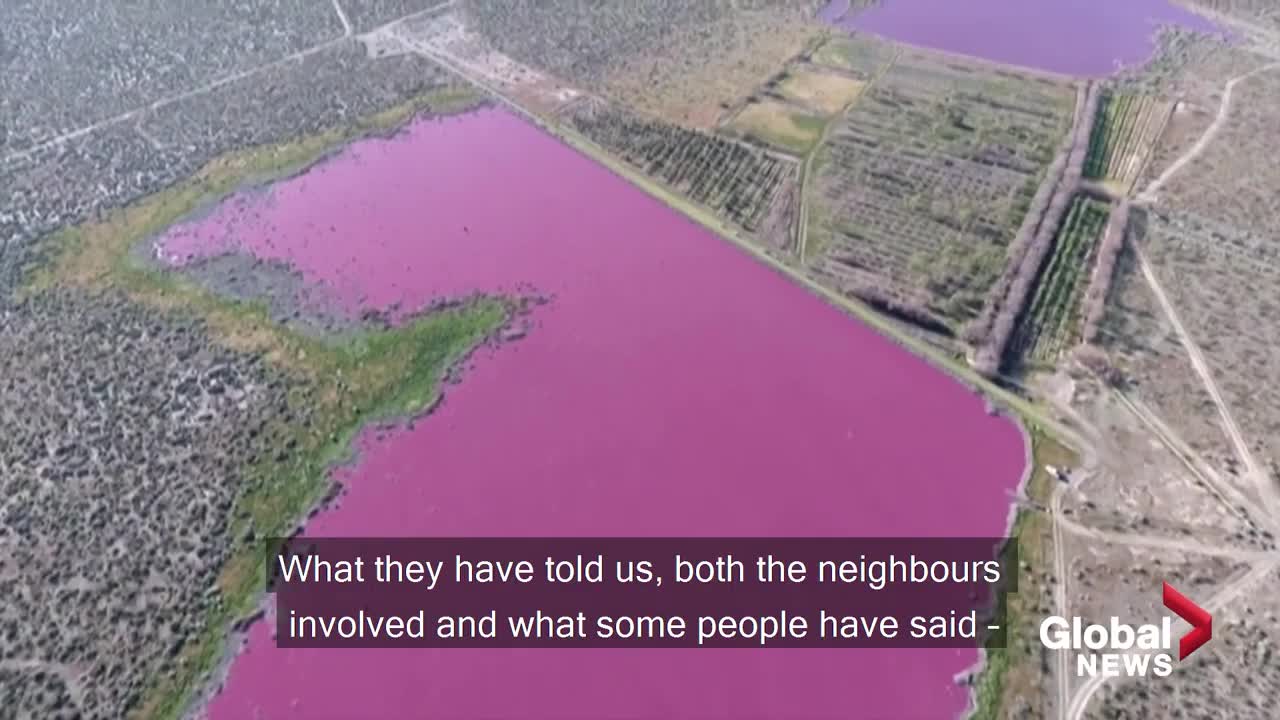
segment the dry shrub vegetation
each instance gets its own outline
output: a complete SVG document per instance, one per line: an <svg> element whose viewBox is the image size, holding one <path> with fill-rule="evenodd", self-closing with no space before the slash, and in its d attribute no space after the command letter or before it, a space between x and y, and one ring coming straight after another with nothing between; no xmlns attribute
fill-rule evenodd
<svg viewBox="0 0 1280 720"><path fill-rule="evenodd" d="M1274 139L1280 131L1273 100L1280 95L1280 68L1258 72L1235 85L1229 111L1213 140L1158 191L1153 209L1135 213L1134 242L1139 244L1191 337L1201 349L1229 407L1263 469L1280 483L1280 440L1280 398L1274 386L1280 370L1274 350L1280 339L1274 319L1280 311L1280 254L1275 187L1280 187L1280 173L1274 160ZM1223 445L1217 411L1195 377L1184 353L1136 266L1131 251L1120 257L1118 273L1124 285L1113 297L1100 333L1113 361L1167 422L1185 434L1188 441L1233 475L1239 474L1238 459ZM1156 63L1136 80L1182 99L1182 109L1175 111L1146 176L1155 177L1207 130L1219 106L1226 81L1267 65L1267 59L1216 40L1167 35L1163 57L1180 58L1180 62Z"/></svg>
<svg viewBox="0 0 1280 720"><path fill-rule="evenodd" d="M1151 718L1231 718L1235 720L1272 720L1276 715L1276 698L1280 696L1280 663L1276 662L1280 639L1280 623L1275 593L1248 593L1223 611L1214 614L1213 640L1187 660L1194 666L1165 678L1148 678L1141 681L1109 684L1091 704L1085 720L1147 720ZM1272 573L1270 583L1273 588L1280 580L1280 575Z"/></svg>
<svg viewBox="0 0 1280 720"><path fill-rule="evenodd" d="M1202 9L1234 18L1274 31L1280 30L1280 6L1272 0L1182 0L1194 9Z"/></svg>
<svg viewBox="0 0 1280 720"><path fill-rule="evenodd" d="M1147 65L1121 74L1113 84L1117 92L1149 95L1175 102L1175 106L1138 184L1138 190L1158 176L1191 147L1210 126L1220 106L1224 86L1230 79L1264 66L1269 59L1215 36L1169 30L1162 33L1156 56ZM1233 94L1236 104L1242 100L1245 87L1239 85ZM1225 133L1219 139L1229 138Z"/></svg>
<svg viewBox="0 0 1280 720"><path fill-rule="evenodd" d="M1125 391L1141 400L1178 433L1186 443L1221 468L1234 456L1220 425L1216 409L1175 333L1140 271L1134 245L1145 241L1146 213L1135 212L1132 218L1129 241L1123 245L1117 258L1114 279L1096 341L1098 347L1106 353L1108 362L1122 378Z"/></svg>
<svg viewBox="0 0 1280 720"><path fill-rule="evenodd" d="M624 3L596 3L571 0L528 2L521 0L468 0L462 5L470 26L488 38L496 48L520 61L602 95L673 122L704 128L712 127L722 114L775 73L822 31L811 17L822 3L817 0L797 2L759 0L740 2L687 2L680 0L640 0Z"/></svg>
<svg viewBox="0 0 1280 720"><path fill-rule="evenodd" d="M1144 248L1164 288L1188 332L1204 354L1220 390L1259 462L1267 469L1274 483L1280 483L1280 389L1275 382L1280 376L1280 356L1275 351L1280 342L1280 270L1280 247L1271 235L1237 230L1197 216L1152 214Z"/></svg>

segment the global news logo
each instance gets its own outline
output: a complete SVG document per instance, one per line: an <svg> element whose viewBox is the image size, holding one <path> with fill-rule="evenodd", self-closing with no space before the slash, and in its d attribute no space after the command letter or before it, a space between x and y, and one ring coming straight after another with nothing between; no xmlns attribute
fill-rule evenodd
<svg viewBox="0 0 1280 720"><path fill-rule="evenodd" d="M1078 616L1069 620L1060 616L1050 616L1040 624L1040 638L1045 647L1054 650L1076 650L1076 674L1080 677L1143 677L1150 675L1167 678L1173 670L1172 618L1166 617L1158 624L1128 625L1113 616L1106 625L1084 623ZM1192 630L1179 638L1177 653L1180 662L1212 638L1212 619L1209 613L1193 603L1166 582L1163 586L1163 605L1192 625Z"/></svg>

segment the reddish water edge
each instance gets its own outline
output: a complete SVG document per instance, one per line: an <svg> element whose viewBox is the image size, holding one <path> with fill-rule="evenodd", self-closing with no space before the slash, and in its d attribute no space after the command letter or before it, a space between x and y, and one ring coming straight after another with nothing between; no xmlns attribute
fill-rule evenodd
<svg viewBox="0 0 1280 720"><path fill-rule="evenodd" d="M442 296L532 287L555 298L536 313L537 326L527 338L481 355L435 415L380 440L366 434L361 464L340 474L350 491L338 508L319 515L306 529L311 535L998 535L1005 530L1010 497L1023 469L1025 444L1012 421L988 416L976 395L534 127L502 111L487 110L457 118L419 122L394 139L364 141L302 176L234 200L161 239L160 248L175 260L235 248L291 262L313 281L328 283L348 302L413 309ZM260 622L208 712L214 720L257 718L657 718L839 717L952 718L965 708L967 694L952 679L977 659L974 651L687 650L683 651L447 651L279 650Z"/></svg>

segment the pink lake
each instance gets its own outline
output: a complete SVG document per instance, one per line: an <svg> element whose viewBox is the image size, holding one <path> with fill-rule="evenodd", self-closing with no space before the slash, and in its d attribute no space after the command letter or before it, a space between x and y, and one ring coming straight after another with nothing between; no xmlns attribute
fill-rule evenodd
<svg viewBox="0 0 1280 720"><path fill-rule="evenodd" d="M1167 25L1207 33L1219 32L1212 22L1170 0L882 0L868 9L852 10L850 0L831 0L819 14L820 19L849 30L867 32L910 44L973 56L997 62L1077 76L1107 77L1122 68L1142 64L1155 53L1158 30Z"/></svg>
<svg viewBox="0 0 1280 720"><path fill-rule="evenodd" d="M416 123L395 138L361 141L303 175L231 200L157 241L174 260L235 249L290 262L312 281L327 284L349 303L413 309L447 296L534 289L554 299L534 312L535 328L526 338L479 355L433 416L379 439L365 435L360 465L339 472L349 491L338 507L318 515L306 528L311 536L504 535L855 535L990 536L1003 534L1027 450L1014 422L988 415L976 394L531 125L499 109ZM258 623L207 714L214 720L265 718L954 718L966 708L968 693L952 679L977 660L977 651L781 650L446 650L282 650L275 647L267 624Z"/></svg>

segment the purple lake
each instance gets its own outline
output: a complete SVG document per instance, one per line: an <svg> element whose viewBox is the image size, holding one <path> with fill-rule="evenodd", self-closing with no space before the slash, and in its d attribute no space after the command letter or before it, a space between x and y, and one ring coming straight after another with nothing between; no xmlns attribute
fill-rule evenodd
<svg viewBox="0 0 1280 720"><path fill-rule="evenodd" d="M316 516L305 529L310 536L624 535L990 536L1003 534L1027 449L1014 422L986 414L982 398L559 141L505 111L490 109L452 118L417 122L393 138L362 140L304 174L263 190L243 193L160 238L159 249L174 261L233 250L286 261L356 306L415 309L441 297L532 288L553 298L532 316L536 327L522 340L481 352L436 412L407 429L360 438L361 463L335 472L348 489L340 504ZM266 623L257 623L207 714L214 720L257 718L529 718L956 717L967 705L967 691L952 680L978 659L973 650L280 650Z"/></svg>
<svg viewBox="0 0 1280 720"><path fill-rule="evenodd" d="M1098 77L1113 74L1119 67L1141 64L1154 53L1156 33L1160 25L1175 25L1206 32L1216 32L1215 26L1203 17L1165 0L882 0L880 4L859 12L849 12L849 0L833 0L818 16L849 30L865 31L905 43L982 58L995 62L1077 76Z"/></svg>

